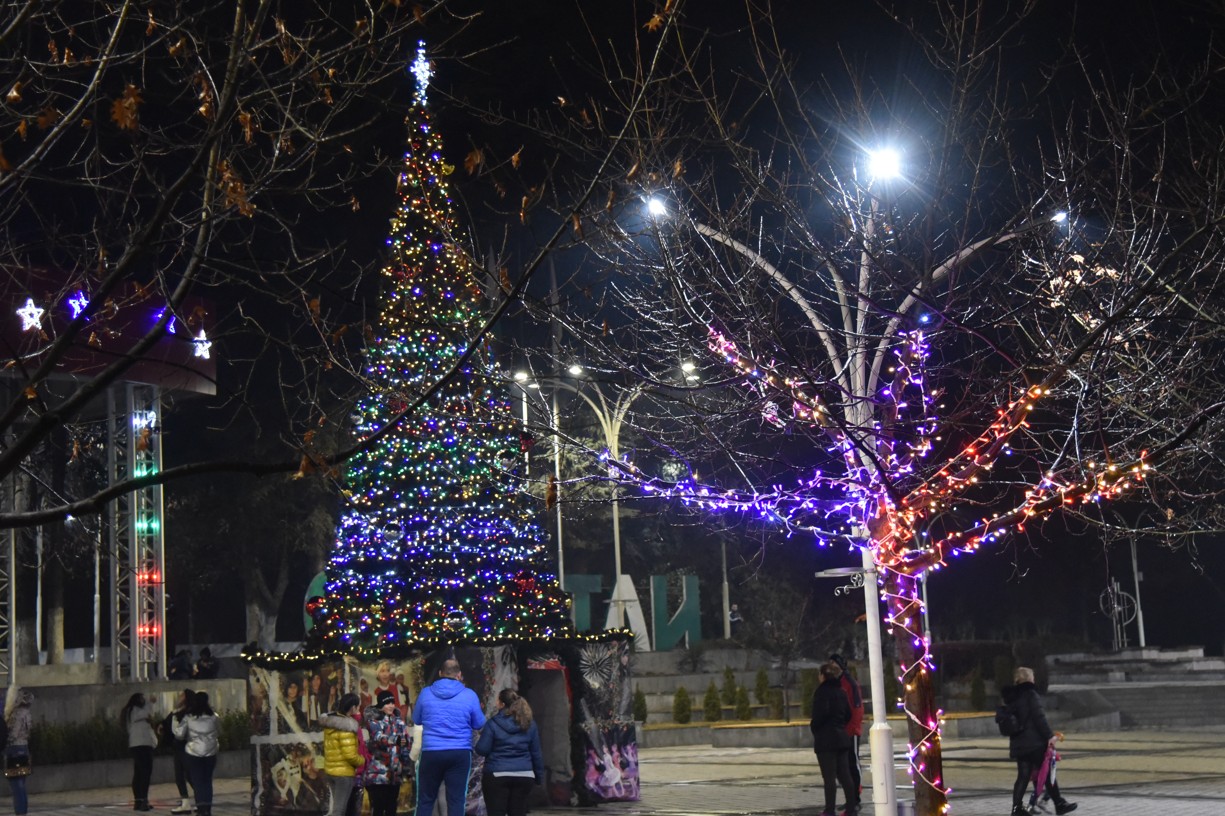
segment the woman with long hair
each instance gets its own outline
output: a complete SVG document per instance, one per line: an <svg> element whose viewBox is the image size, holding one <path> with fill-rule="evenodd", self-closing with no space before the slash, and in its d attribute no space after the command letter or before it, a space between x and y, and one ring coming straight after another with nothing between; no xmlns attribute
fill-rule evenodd
<svg viewBox="0 0 1225 816"><path fill-rule="evenodd" d="M186 715L173 723L173 732L176 738L185 742L184 755L188 777L195 795L198 816L211 816L213 792L213 779L219 748L219 719L210 707L208 693L196 692L192 699Z"/></svg>
<svg viewBox="0 0 1225 816"><path fill-rule="evenodd" d="M9 686L5 702L5 721L7 728L7 742L4 753L5 761L5 775L8 779L12 795L15 816L24 816L28 810L28 800L26 788L26 777L30 774L31 762L29 747L29 736L32 723L30 708L34 695L27 690L16 686Z"/></svg>
<svg viewBox="0 0 1225 816"><path fill-rule="evenodd" d="M482 780L482 789L489 816L526 816L528 797L534 784L544 784L544 770L539 735L529 703L513 689L505 688L499 694L497 700L498 710L486 722L476 746L477 753L486 757Z"/></svg>
<svg viewBox="0 0 1225 816"><path fill-rule="evenodd" d="M127 732L129 751L133 759L133 775L131 784L134 800L134 811L148 811L153 809L149 802L149 788L153 767L153 751L157 744L157 738L151 722L153 712L147 705L147 699L143 693L137 692L132 694L120 713L120 722Z"/></svg>
<svg viewBox="0 0 1225 816"><path fill-rule="evenodd" d="M322 716L321 723L324 727L324 747L325 769L332 782L332 801L331 816L355 816L360 797L355 794L356 777L366 763L359 747L359 724L356 718L360 699L356 694L346 693L338 701L336 711Z"/></svg>
<svg viewBox="0 0 1225 816"><path fill-rule="evenodd" d="M167 715L160 725L160 733L163 740L167 741L173 751L173 761L174 779L181 800L181 804L171 809L171 814L191 814L194 809L189 796L185 755L185 742L175 737L173 731L174 723L185 717L195 693L192 689L183 689L177 697L174 710Z"/></svg>

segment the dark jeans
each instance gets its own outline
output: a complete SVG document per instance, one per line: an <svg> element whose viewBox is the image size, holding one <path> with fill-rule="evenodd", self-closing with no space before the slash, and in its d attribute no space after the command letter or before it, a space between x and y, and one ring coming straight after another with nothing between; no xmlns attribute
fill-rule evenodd
<svg viewBox="0 0 1225 816"><path fill-rule="evenodd" d="M137 803L146 802L149 797L149 788L153 767L153 748L148 746L129 747L130 753L133 759L133 774L131 786L134 798Z"/></svg>
<svg viewBox="0 0 1225 816"><path fill-rule="evenodd" d="M400 787L400 783L393 784L369 785L365 788L369 797L371 805L371 816L395 816Z"/></svg>
<svg viewBox="0 0 1225 816"><path fill-rule="evenodd" d="M416 814L432 814L441 783L446 782L447 814L464 814L469 774L471 766L471 751L463 749L429 751L423 750L417 765L417 789Z"/></svg>
<svg viewBox="0 0 1225 816"><path fill-rule="evenodd" d="M1045 748L1036 752L1020 756L1016 759L1018 772L1013 791L1013 804L1014 810L1022 807L1025 793L1035 773L1045 760ZM1055 780L1047 778L1046 789L1050 794L1052 800L1057 804L1064 802Z"/></svg>
<svg viewBox="0 0 1225 816"><path fill-rule="evenodd" d="M215 755L206 757L197 757L190 754L185 754L186 768L188 777L195 795L196 805L200 816L210 816L213 794L213 776L217 759Z"/></svg>
<svg viewBox="0 0 1225 816"><path fill-rule="evenodd" d="M525 816L528 812L528 798L534 785L534 779L530 777L500 777L485 773L482 778L482 789L488 816Z"/></svg>
<svg viewBox="0 0 1225 816"><path fill-rule="evenodd" d="M26 787L27 776L8 778L13 801L14 813L18 816L24 816L28 810L28 799ZM29 754L28 744L10 745L5 750L6 756L21 756Z"/></svg>
<svg viewBox="0 0 1225 816"><path fill-rule="evenodd" d="M174 780L179 793L180 797L186 799L189 795L187 779L185 756L185 744L176 742L173 755Z"/></svg>
<svg viewBox="0 0 1225 816"><path fill-rule="evenodd" d="M849 749L843 749L838 751L818 752L817 757L823 779L824 789L824 812L833 813L835 809L837 787L841 785L844 792L846 808L851 809L858 806L858 790L852 786L849 767Z"/></svg>

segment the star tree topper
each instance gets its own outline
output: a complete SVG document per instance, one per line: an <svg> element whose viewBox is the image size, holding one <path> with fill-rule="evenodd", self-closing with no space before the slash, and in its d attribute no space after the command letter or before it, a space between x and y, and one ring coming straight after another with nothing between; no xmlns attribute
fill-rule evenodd
<svg viewBox="0 0 1225 816"><path fill-rule="evenodd" d="M424 102L429 82L433 72L429 61L425 55L425 41L419 41L416 58L410 68L411 73L416 77L417 83L416 97L419 102Z"/></svg>

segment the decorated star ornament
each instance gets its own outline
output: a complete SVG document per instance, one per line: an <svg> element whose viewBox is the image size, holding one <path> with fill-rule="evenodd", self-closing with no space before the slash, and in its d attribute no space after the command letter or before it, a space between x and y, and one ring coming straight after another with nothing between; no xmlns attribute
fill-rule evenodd
<svg viewBox="0 0 1225 816"><path fill-rule="evenodd" d="M210 350L213 343L207 337L205 332L202 328L197 337L192 341L194 348L194 356L199 358L206 359L210 358Z"/></svg>
<svg viewBox="0 0 1225 816"><path fill-rule="evenodd" d="M22 329L24 331L40 328L41 320L45 310L37 306L32 298L28 298L26 303L21 309L17 310L17 314L21 317L23 322Z"/></svg>
<svg viewBox="0 0 1225 816"><path fill-rule="evenodd" d="M74 319L78 318L84 310L89 304L89 298L83 291L79 290L73 295L68 298L68 304L71 311L71 317Z"/></svg>
<svg viewBox="0 0 1225 816"><path fill-rule="evenodd" d="M430 79L433 73L430 63L425 54L425 41L419 41L416 57L410 68L411 73L415 76L417 81L416 98L419 102L424 102Z"/></svg>

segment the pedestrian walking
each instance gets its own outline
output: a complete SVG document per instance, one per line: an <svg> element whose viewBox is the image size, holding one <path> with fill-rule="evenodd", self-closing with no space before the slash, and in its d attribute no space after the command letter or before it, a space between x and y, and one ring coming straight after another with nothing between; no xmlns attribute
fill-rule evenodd
<svg viewBox="0 0 1225 816"><path fill-rule="evenodd" d="M194 793L198 816L211 816L213 796L213 779L219 748L219 719L210 707L208 694L202 691L194 693L185 716L173 723L173 732L176 738L183 740L187 775Z"/></svg>
<svg viewBox="0 0 1225 816"><path fill-rule="evenodd" d="M356 776L363 767L364 759L359 750L359 726L355 717L358 711L359 699L356 694L348 693L339 698L336 711L324 715L320 720L324 728L324 747L325 769L331 780L332 796L331 816L356 816L356 804L359 798L355 793Z"/></svg>
<svg viewBox="0 0 1225 816"><path fill-rule="evenodd" d="M851 738L851 747L849 748L848 761L851 779L858 796L862 797L862 777L859 759L861 735L865 709L861 688L857 682L849 673L846 659L840 653L830 654L828 659L841 669L840 685L848 700L851 710L851 718L846 727L846 731Z"/></svg>
<svg viewBox="0 0 1225 816"><path fill-rule="evenodd" d="M1012 816L1027 816L1028 812L1023 803L1025 792L1031 780L1048 761L1047 752L1055 747L1058 737L1048 724L1041 699L1036 689L1032 668L1019 667L1014 670L1014 685L1001 690L1005 708L1015 716L1020 729L1009 736L1009 756L1017 762L1017 775L1013 789ZM1072 812L1078 807L1061 796L1057 783L1053 778L1046 781L1046 787L1055 804L1057 816Z"/></svg>
<svg viewBox="0 0 1225 816"><path fill-rule="evenodd" d="M5 703L5 721L7 732L4 772L9 784L16 816L24 816L28 810L28 799L25 780L31 774L32 763L29 747L29 736L32 723L30 708L34 699L31 691L15 686L10 686L7 691Z"/></svg>
<svg viewBox="0 0 1225 816"><path fill-rule="evenodd" d="M454 658L443 662L438 679L420 692L413 710L413 722L423 727L421 751L417 769L417 787L416 814L431 814L441 786L445 782L448 814L464 814L468 779L471 767L473 731L479 731L486 723L477 695L463 685L460 664Z"/></svg>
<svg viewBox="0 0 1225 816"><path fill-rule="evenodd" d="M194 696L194 690L184 689L177 697L175 707L160 724L161 738L172 752L174 779L181 800L180 804L171 810L172 814L190 814L194 809L189 795L185 755L186 742L174 736L174 723L186 716L191 701Z"/></svg>
<svg viewBox="0 0 1225 816"><path fill-rule="evenodd" d="M484 724L475 751L486 758L482 778L482 789L488 816L526 816L528 800L533 784L544 784L544 767L539 735L529 704L517 691L507 688L498 693L497 704L498 710Z"/></svg>
<svg viewBox="0 0 1225 816"><path fill-rule="evenodd" d="M849 768L850 736L845 729L851 718L851 710L840 681L842 670L836 663L831 662L820 666L821 682L813 694L810 726L814 747L824 783L824 807L821 816L833 816L835 812L836 795L839 784L843 789L846 801L842 816L853 816L858 813L859 798L856 788L852 785Z"/></svg>
<svg viewBox="0 0 1225 816"><path fill-rule="evenodd" d="M400 789L404 777L411 772L410 745L408 731L397 705L397 695L387 688L377 692L375 705L367 708L364 714L365 726L369 736L365 739L369 755L362 774L363 783L371 802L371 816L395 816Z"/></svg>
<svg viewBox="0 0 1225 816"><path fill-rule="evenodd" d="M131 785L134 801L133 809L139 811L148 811L153 809L149 802L149 788L153 767L153 753L157 743L157 737L152 724L153 711L148 707L146 696L142 693L138 692L131 695L120 713L120 722L127 731L129 752L133 760L133 773Z"/></svg>

